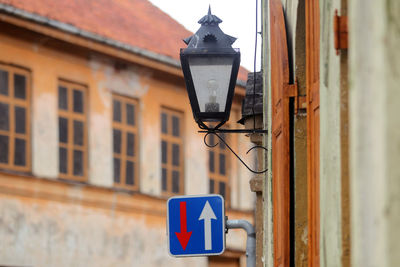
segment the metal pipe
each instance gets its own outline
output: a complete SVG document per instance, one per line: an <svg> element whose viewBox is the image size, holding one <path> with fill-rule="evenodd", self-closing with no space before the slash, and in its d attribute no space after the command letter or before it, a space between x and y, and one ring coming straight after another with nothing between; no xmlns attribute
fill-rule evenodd
<svg viewBox="0 0 400 267"><path fill-rule="evenodd" d="M255 230L252 224L245 220L227 220L226 223L226 228L229 229L236 229L240 228L245 230L247 234L246 251L246 267L255 267L256 265L256 257L255 253L256 249L256 237Z"/></svg>

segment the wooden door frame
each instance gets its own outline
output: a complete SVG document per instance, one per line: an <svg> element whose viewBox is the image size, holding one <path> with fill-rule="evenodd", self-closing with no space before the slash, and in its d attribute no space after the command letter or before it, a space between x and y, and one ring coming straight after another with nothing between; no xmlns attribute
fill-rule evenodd
<svg viewBox="0 0 400 267"><path fill-rule="evenodd" d="M319 267L319 261L320 213L319 198L319 179L320 175L319 166L320 133L319 128L319 109L320 105L319 100L319 80L320 82L319 74L320 38L319 0L306 0L306 73L307 107L307 167L308 207L308 267Z"/></svg>

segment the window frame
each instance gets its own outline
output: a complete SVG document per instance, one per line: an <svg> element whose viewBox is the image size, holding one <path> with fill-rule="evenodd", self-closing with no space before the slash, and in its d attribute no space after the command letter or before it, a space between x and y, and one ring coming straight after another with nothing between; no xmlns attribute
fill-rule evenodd
<svg viewBox="0 0 400 267"><path fill-rule="evenodd" d="M58 174L60 179L70 180L82 182L87 182L88 180L89 153L88 144L88 89L85 85L67 80L59 79L57 85L57 100L58 120L62 117L68 119L68 138L67 143L61 143L59 139L60 133L60 128L58 124L58 158L60 155L60 148L64 148L67 149L67 173L62 173L59 164L58 170ZM84 162L82 168L83 172L82 176L74 175L73 172L73 154L75 148L84 153L83 158ZM83 128L83 145L81 146L74 144L73 135L74 137L74 129L73 127L74 119L78 119L84 123ZM74 106L73 97L73 90L78 90L83 92L83 113L80 115L73 111ZM59 104L60 99L59 90L60 86L67 88L67 110L60 109ZM57 163L60 164L60 158Z"/></svg>
<svg viewBox="0 0 400 267"><path fill-rule="evenodd" d="M161 155L160 159L161 167L161 195L167 197L175 195L184 194L185 190L185 182L184 149L184 112L176 110L166 107L162 107L160 114L160 147ZM179 166L173 166L173 158L172 145L174 144L178 144L180 149ZM176 170L180 173L179 180L179 192L173 192L173 184L172 171ZM173 136L173 123L172 116L179 118L179 136ZM163 163L162 154L162 144L163 140L167 142L167 163ZM162 124L162 114L167 114L167 133L163 133ZM166 180L166 190L163 190L162 186L163 180L163 169L166 169L167 173Z"/></svg>
<svg viewBox="0 0 400 267"><path fill-rule="evenodd" d="M31 172L31 121L31 90L32 86L31 82L32 80L30 71L24 68L0 63L0 69L8 72L8 95L6 96L0 93L0 101L9 105L9 130L0 130L0 134L9 138L8 145L8 163L0 163L0 170L6 170L27 173ZM25 165L23 166L14 164L15 148L15 141L16 137L25 140ZM25 77L25 99L19 99L14 96L14 76L16 73ZM15 128L16 123L15 118L15 106L24 107L25 109L25 133L16 133Z"/></svg>
<svg viewBox="0 0 400 267"><path fill-rule="evenodd" d="M113 185L115 188L119 188L138 191L140 188L140 157L139 153L140 151L139 124L138 126L139 118L139 101L134 98L113 93L112 96L112 108L111 112L112 128L112 139L113 141L113 134L116 129L121 131L121 153L115 153L114 148L114 142L112 141L112 148L113 176ZM130 185L126 184L126 162L129 160L134 163L134 184ZM126 152L127 148L127 141L126 134L130 132L134 133L134 147L133 156L128 156ZM134 125L129 125L126 121L126 104L132 104L134 107ZM121 122L114 121L114 100L120 101L121 105ZM120 183L115 182L114 171L114 159L117 157L120 161Z"/></svg>

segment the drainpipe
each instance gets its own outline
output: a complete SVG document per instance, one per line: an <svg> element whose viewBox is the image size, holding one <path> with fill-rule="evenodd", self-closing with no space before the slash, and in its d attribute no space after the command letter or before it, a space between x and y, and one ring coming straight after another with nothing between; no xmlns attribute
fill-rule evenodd
<svg viewBox="0 0 400 267"><path fill-rule="evenodd" d="M227 230L230 229L238 229L240 228L245 230L247 234L246 251L246 267L255 267L256 265L256 257L255 253L256 247L256 239L255 230L251 223L245 220L226 220L226 226Z"/></svg>

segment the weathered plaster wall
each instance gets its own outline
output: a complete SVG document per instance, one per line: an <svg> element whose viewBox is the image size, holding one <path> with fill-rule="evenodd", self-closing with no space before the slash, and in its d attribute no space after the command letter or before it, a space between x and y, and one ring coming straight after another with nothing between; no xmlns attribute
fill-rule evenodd
<svg viewBox="0 0 400 267"><path fill-rule="evenodd" d="M269 10L270 12L269 1L263 0L261 2L263 23L262 24L262 68L263 78L263 93L264 97L263 106L264 111L263 116L264 129L267 129L270 134L271 132L271 110L270 97L271 93L270 68L270 48L269 44L270 36L269 21L270 19ZM264 174L263 195L263 217L264 239L263 256L262 260L265 267L273 267L273 245L272 200L272 172L268 171ZM265 164L271 171L272 165L272 142L271 135L264 135L263 145L267 147L268 151L265 156Z"/></svg>
<svg viewBox="0 0 400 267"><path fill-rule="evenodd" d="M31 108L32 113L36 114L42 118L33 117L31 121L32 126L32 171L37 175L48 178L55 178L58 174L58 158L50 156L58 153L58 133L50 130L50 126L53 129L58 126L57 110L57 99L54 91L57 86L56 81L50 80L46 76L53 74L55 70L52 66L52 61L41 58L35 53L41 50L40 44L23 44L12 38L6 36L2 36L2 41L0 44L0 49L1 61L8 62L12 61L17 65L23 66L27 64L29 65L35 62L40 62L44 67L34 71L36 75L32 79L32 91L35 95ZM26 50L33 52L27 55Z"/></svg>
<svg viewBox="0 0 400 267"><path fill-rule="evenodd" d="M250 191L250 186L249 182L253 174L248 170L240 163L238 159L234 158L232 159L238 164L237 169L237 177L238 189L237 193L238 199L236 208L238 209L249 210L253 209L255 204L255 194ZM257 149L253 150L246 155L247 151L253 146L250 142L250 138L244 135L239 135L237 138L237 149L238 153L246 163L252 168L256 168L255 162L257 153Z"/></svg>
<svg viewBox="0 0 400 267"><path fill-rule="evenodd" d="M400 266L400 232L399 228L400 222L400 168L399 164L400 156L400 100L400 91L399 87L400 79L400 54L399 50L400 44L400 2L395 0L386 0L386 8L388 21L387 34L387 44L385 58L388 64L386 66L386 76L388 84L386 99L386 113L387 119L385 143L387 164L387 192L386 197L387 207L385 214L387 219L388 227L387 231L388 245L387 254L389 266Z"/></svg>
<svg viewBox="0 0 400 267"><path fill-rule="evenodd" d="M121 192L114 192L104 188L81 185L72 186L62 182L15 175L0 174L0 265L15 266L113 266L117 265L128 266L206 266L207 258L195 258L183 260L174 259L168 255L166 235L166 201L141 194L132 194ZM246 235L243 230L231 231L227 237L227 249L238 251L244 251L245 247ZM231 219L245 219L252 222L252 212L228 211L227 215Z"/></svg>
<svg viewBox="0 0 400 267"><path fill-rule="evenodd" d="M230 166L229 170L231 193L230 199L232 208L237 209L250 210L254 208L255 194L249 190L250 188L249 183L250 179L253 174L246 169L239 161L236 157L230 157ZM248 154L245 153L252 147L249 137L243 134L231 134L228 138L229 144L242 159L254 169L255 156L258 152L253 151ZM243 127L240 125L234 123L241 118L240 104L236 102L233 106L230 117L230 127L235 129Z"/></svg>
<svg viewBox="0 0 400 267"><path fill-rule="evenodd" d="M243 189L241 184L240 183L240 174L237 169L235 164L233 164L232 169L231 167L229 171L230 175L230 189L231 187L230 203L231 207L238 208L240 207L241 199L241 195L240 193ZM237 148L238 146L238 142L239 136L233 136L231 135L229 140L231 145ZM236 110L232 109L230 115L231 121L235 121L239 120L238 115L238 110Z"/></svg>
<svg viewBox="0 0 400 267"><path fill-rule="evenodd" d="M349 2L350 62L350 141L351 177L352 261L352 266L399 266L400 262L399 246L400 233L398 226L400 222L400 167L399 163L400 153L400 118L399 114L400 92L399 88L400 66L400 54L398 48L400 44L400 5L398 1L392 0L379 1L367 0L355 0Z"/></svg>
<svg viewBox="0 0 400 267"><path fill-rule="evenodd" d="M115 62L104 57L92 56L87 64L91 71L94 82L93 86L98 90L92 90L89 87L91 103L90 103L89 140L90 154L89 152L90 162L90 182L100 186L113 186L113 180L109 178L113 176L112 167L112 158L109 156L113 154L112 146L112 133L112 93L128 96L137 99L139 99L148 92L148 85L142 80L152 74L148 71L144 71L136 67L128 67L118 70L114 67ZM141 156L143 152L143 146L139 146L139 155ZM139 127L139 138L142 136L141 127ZM143 125L141 120L142 116L139 116L139 125ZM140 102L139 111L142 115L141 107Z"/></svg>
<svg viewBox="0 0 400 267"><path fill-rule="evenodd" d="M176 259L168 256L164 220L163 216L151 218L151 224L141 215L117 211L89 208L79 205L74 205L28 199L16 199L0 194L0 264L10 266L95 266L186 266L206 266L207 258L196 258Z"/></svg>
<svg viewBox="0 0 400 267"><path fill-rule="evenodd" d="M341 265L342 242L341 235L341 177L340 122L340 57L336 56L336 51L333 47L333 21L335 9L340 10L340 0L325 0L320 2L320 110L320 265L336 267Z"/></svg>

